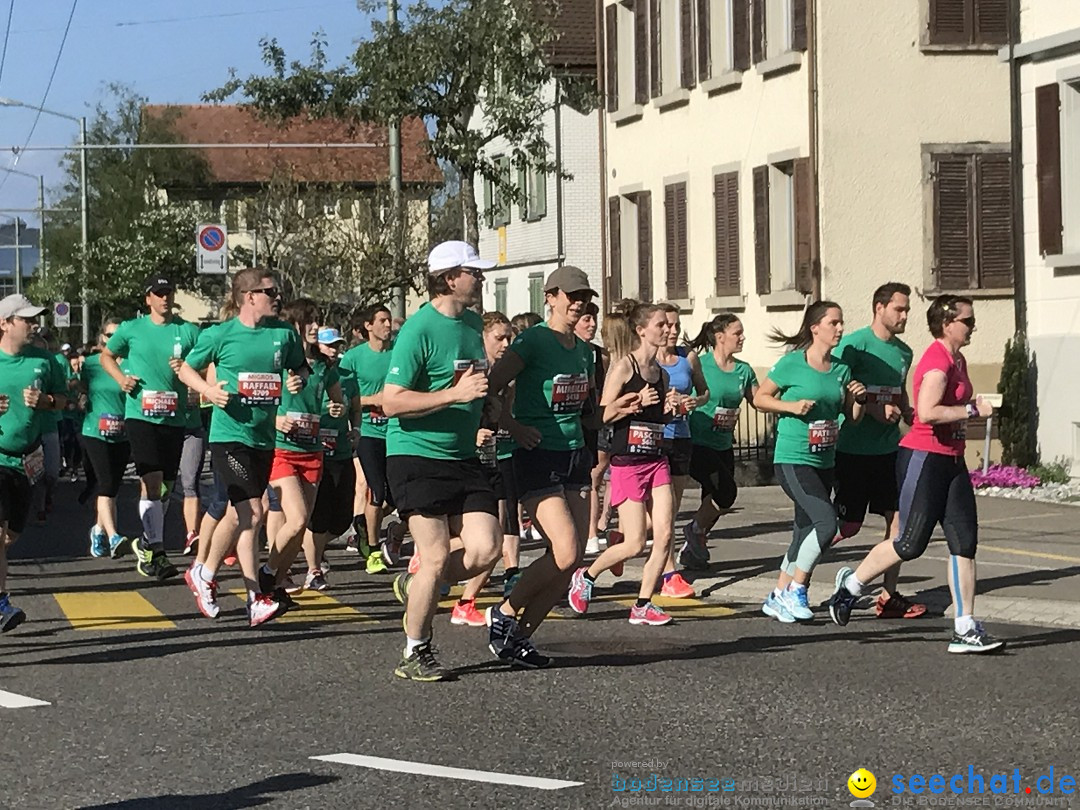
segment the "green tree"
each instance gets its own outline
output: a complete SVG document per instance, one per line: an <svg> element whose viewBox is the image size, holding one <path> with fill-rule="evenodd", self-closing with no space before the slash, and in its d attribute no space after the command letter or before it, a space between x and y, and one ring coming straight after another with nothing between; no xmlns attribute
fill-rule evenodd
<svg viewBox="0 0 1080 810"><path fill-rule="evenodd" d="M1000 414L994 417L999 420L999 436L1002 446L1002 460L1004 464L1028 468L1039 462L1035 436L1036 414L1032 404L1035 400L1033 388L1033 365L1024 336L1018 333L1013 340L1007 341L1000 377L997 389L1002 396L1002 406Z"/></svg>
<svg viewBox="0 0 1080 810"><path fill-rule="evenodd" d="M451 0L439 5L420 0L407 9L399 25L373 21L371 39L360 42L347 65L328 66L322 34L315 36L310 62L289 61L276 40L262 40L262 56L270 74L240 79L234 74L224 86L207 94L206 99L220 102L238 94L264 113L285 119L300 114L387 123L409 116L420 116L434 131L428 147L434 158L459 172L466 238L475 244L478 240L478 215L474 190L478 175L494 183L502 197L521 201L512 171L509 178L484 150L487 145L500 138L510 145L505 155L518 167L531 166L547 174L555 172L542 122L553 104L551 82L560 81L565 100L581 110L596 104L595 78L562 72L552 60L552 47L557 35L551 23L558 11L552 0Z"/></svg>

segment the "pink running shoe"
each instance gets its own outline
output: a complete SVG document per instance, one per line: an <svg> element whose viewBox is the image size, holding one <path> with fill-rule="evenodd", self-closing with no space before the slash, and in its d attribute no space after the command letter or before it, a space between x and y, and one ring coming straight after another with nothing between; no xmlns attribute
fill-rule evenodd
<svg viewBox="0 0 1080 810"><path fill-rule="evenodd" d="M463 625L473 627L481 627L486 626L486 621L484 615L477 610L475 599L471 599L463 603L459 601L453 608L450 620L451 624L458 625Z"/></svg>
<svg viewBox="0 0 1080 810"><path fill-rule="evenodd" d="M584 575L588 568L582 567L574 572L568 594L568 601L572 610L583 615L587 612L591 598L593 583L586 579Z"/></svg>
<svg viewBox="0 0 1080 810"><path fill-rule="evenodd" d="M673 620L671 616L655 606L651 601L641 608L636 606L632 607L630 612L629 623L633 625L639 625L660 626L668 624Z"/></svg>
<svg viewBox="0 0 1080 810"><path fill-rule="evenodd" d="M185 544L183 552L184 555L191 555L193 552L199 540L199 536L198 532L193 531L188 533L185 540Z"/></svg>
<svg viewBox="0 0 1080 810"><path fill-rule="evenodd" d="M663 584L660 592L662 596L672 598L689 598L695 595L694 588L677 572L673 572L670 576L664 578Z"/></svg>

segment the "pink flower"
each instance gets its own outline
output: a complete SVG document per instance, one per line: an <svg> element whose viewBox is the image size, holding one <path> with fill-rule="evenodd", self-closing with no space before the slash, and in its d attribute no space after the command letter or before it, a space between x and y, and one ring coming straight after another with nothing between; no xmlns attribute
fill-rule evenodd
<svg viewBox="0 0 1080 810"><path fill-rule="evenodd" d="M985 472L980 468L969 471L970 478L974 488L988 488L992 487L1007 488L1030 488L1039 486L1041 482L1039 478L1018 467L998 464L991 464Z"/></svg>

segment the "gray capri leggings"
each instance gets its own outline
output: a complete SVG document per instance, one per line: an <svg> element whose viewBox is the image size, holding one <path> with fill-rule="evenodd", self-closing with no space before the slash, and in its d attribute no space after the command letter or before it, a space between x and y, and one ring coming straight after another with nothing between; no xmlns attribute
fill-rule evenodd
<svg viewBox="0 0 1080 810"><path fill-rule="evenodd" d="M206 443L206 437L204 428L199 428L188 431L184 439L179 470L179 482L184 498L199 497L199 483L204 466Z"/></svg>
<svg viewBox="0 0 1080 810"><path fill-rule="evenodd" d="M822 554L831 544L837 533L837 517L831 497L833 481L833 468L821 469L805 465L777 464L774 471L783 490L794 503L795 513L792 542L781 566L787 574L794 576L796 569L808 573L812 572Z"/></svg>

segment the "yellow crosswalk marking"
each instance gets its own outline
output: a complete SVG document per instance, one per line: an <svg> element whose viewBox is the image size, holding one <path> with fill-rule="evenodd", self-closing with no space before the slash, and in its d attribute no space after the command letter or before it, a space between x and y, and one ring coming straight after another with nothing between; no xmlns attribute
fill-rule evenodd
<svg viewBox="0 0 1080 810"><path fill-rule="evenodd" d="M126 630L174 628L176 624L162 613L150 602L137 591L92 591L76 593L57 593L53 594L65 616L75 630Z"/></svg>
<svg viewBox="0 0 1080 810"><path fill-rule="evenodd" d="M737 612L732 608L719 604L696 598L687 598L677 599L655 595L652 599L653 603L666 611L675 618L715 618L733 615ZM596 593L595 591L591 603L613 603L629 608L635 604L636 598L622 593ZM461 587L454 587L450 596L440 601L439 608L445 611L451 611L460 597ZM476 601L477 610L482 612L489 606L497 604L502 600L498 597L481 594ZM548 614L547 620L560 620L568 617L553 612Z"/></svg>
<svg viewBox="0 0 1080 810"><path fill-rule="evenodd" d="M374 617L364 614L349 606L318 591L305 591L292 597L301 607L275 620L275 623L326 622L339 622L350 621L354 622L377 621ZM234 589L229 592L242 601L246 601L246 592L241 589Z"/></svg>

